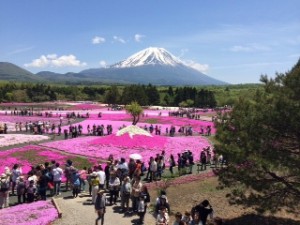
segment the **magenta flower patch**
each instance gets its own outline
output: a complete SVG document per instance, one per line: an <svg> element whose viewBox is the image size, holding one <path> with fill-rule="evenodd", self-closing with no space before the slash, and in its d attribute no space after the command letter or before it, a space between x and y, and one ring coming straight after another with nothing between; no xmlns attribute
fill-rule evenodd
<svg viewBox="0 0 300 225"><path fill-rule="evenodd" d="M49 224L58 218L58 213L51 201L38 201L31 203L27 204L23 204L7 208L0 210L0 224L3 225L10 225L14 224L23 225L44 225Z"/></svg>
<svg viewBox="0 0 300 225"><path fill-rule="evenodd" d="M151 137L136 135L134 135L132 139L127 134L118 137L114 135L99 137L89 137L77 138L60 141L50 142L41 144L41 145L62 150L70 153L103 159L107 159L111 153L117 159L121 157L128 159L130 154L138 153L143 156L143 161L147 162L151 156L154 156L159 153L160 154L164 150L168 158L172 153L177 159L177 154L189 150L194 153L194 157L195 161L199 160L201 150L205 147L211 146L208 140L200 136L177 137L155 136Z"/></svg>

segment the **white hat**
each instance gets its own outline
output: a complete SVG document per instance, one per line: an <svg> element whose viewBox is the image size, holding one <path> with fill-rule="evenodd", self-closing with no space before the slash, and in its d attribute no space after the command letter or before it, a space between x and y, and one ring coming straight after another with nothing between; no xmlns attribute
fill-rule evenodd
<svg viewBox="0 0 300 225"><path fill-rule="evenodd" d="M91 173L91 176L97 176L98 175L97 172L95 172L95 171Z"/></svg>

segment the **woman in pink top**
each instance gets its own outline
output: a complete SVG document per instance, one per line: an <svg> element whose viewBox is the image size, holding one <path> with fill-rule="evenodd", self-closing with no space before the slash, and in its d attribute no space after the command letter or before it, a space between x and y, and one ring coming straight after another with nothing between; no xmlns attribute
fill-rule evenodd
<svg viewBox="0 0 300 225"><path fill-rule="evenodd" d="M87 178L87 169L85 166L83 169L79 171L80 179L80 190L83 191L85 190L85 186Z"/></svg>

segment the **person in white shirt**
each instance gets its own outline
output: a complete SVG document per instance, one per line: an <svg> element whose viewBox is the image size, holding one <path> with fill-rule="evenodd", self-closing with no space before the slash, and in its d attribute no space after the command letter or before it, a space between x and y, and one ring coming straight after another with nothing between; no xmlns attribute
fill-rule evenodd
<svg viewBox="0 0 300 225"><path fill-rule="evenodd" d="M157 214L156 225L168 225L169 223L169 216L167 212L166 213L166 208L163 207L159 212L158 216Z"/></svg>
<svg viewBox="0 0 300 225"><path fill-rule="evenodd" d="M109 188L110 197L109 202L110 200L110 204L111 206L113 202L115 205L118 197L118 195L120 188L120 181L118 177L117 177L115 173L112 173L111 175L110 173Z"/></svg>
<svg viewBox="0 0 300 225"><path fill-rule="evenodd" d="M55 168L53 168L52 173L53 177L54 189L54 194L56 195L60 195L60 189L62 177L63 171L59 166L61 165L58 163L56 163L55 166Z"/></svg>
<svg viewBox="0 0 300 225"><path fill-rule="evenodd" d="M102 166L100 164L98 167L97 174L99 178L100 181L99 186L99 190L104 189L104 188L106 181L106 175L104 171L103 170Z"/></svg>
<svg viewBox="0 0 300 225"><path fill-rule="evenodd" d="M156 180L157 166L158 168L157 163L154 159L154 158L151 159L150 168L150 182L153 182L151 181Z"/></svg>

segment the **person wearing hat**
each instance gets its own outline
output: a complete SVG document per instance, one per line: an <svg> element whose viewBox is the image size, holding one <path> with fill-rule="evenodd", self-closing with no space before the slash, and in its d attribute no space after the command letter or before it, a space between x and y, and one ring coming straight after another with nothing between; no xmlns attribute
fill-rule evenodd
<svg viewBox="0 0 300 225"><path fill-rule="evenodd" d="M21 175L17 181L17 192L18 200L18 204L25 203L26 197L26 185L24 179L23 175L22 177ZM21 196L22 198L23 201L21 203Z"/></svg>
<svg viewBox="0 0 300 225"><path fill-rule="evenodd" d="M105 224L104 223L104 215L106 212L106 196L104 194L105 191L103 190L99 190L97 193L97 197L94 206L95 206L95 210L98 215L98 217L95 222L95 225L98 225L98 221L101 220L101 225Z"/></svg>
<svg viewBox="0 0 300 225"><path fill-rule="evenodd" d="M10 180L9 176L8 176L4 173L3 173L0 178L0 209L5 208L9 206L9 194Z"/></svg>
<svg viewBox="0 0 300 225"><path fill-rule="evenodd" d="M166 208L169 213L170 211L170 206L168 202L167 203L167 199L166 195L161 195L159 198L159 202L157 202L156 207L156 213L159 213L159 210L163 209L161 208Z"/></svg>
<svg viewBox="0 0 300 225"><path fill-rule="evenodd" d="M122 212L126 212L125 213L129 211L129 201L132 190L132 187L130 181L130 177L128 176L126 177L125 177L121 186L120 192L121 198L121 204ZM126 210L125 208L126 206Z"/></svg>

